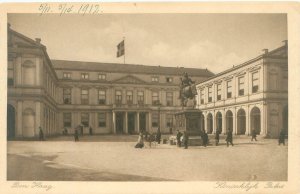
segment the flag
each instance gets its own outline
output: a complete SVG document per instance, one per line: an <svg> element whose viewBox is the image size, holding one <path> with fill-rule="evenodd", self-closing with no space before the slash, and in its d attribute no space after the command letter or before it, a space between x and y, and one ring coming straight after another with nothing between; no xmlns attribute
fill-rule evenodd
<svg viewBox="0 0 300 194"><path fill-rule="evenodd" d="M123 56L125 53L125 43L123 39L117 46L117 57Z"/></svg>

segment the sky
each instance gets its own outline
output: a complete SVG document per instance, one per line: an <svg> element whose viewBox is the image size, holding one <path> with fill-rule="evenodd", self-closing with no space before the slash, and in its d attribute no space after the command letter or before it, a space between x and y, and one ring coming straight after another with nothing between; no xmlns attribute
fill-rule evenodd
<svg viewBox="0 0 300 194"><path fill-rule="evenodd" d="M270 50L277 48L283 45L282 41L287 39L287 18L286 14L121 14L83 15L66 15L50 14L41 16L37 14L8 14L8 21L11 25L11 28L31 38L41 38L43 43L47 48L47 52L51 59L56 59L78 61L104 62L115 63L123 63L124 57L116 58L117 44L125 38L125 62L129 64L134 64L181 67L206 68L215 73L217 73L249 60L256 57L262 53L262 49L266 48Z"/></svg>

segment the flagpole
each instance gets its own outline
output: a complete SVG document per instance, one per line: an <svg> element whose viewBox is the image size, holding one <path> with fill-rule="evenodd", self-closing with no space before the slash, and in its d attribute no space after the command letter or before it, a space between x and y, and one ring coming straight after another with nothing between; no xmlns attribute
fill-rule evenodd
<svg viewBox="0 0 300 194"><path fill-rule="evenodd" d="M125 57L126 53L125 46L125 36L123 36L124 46L124 65L125 63Z"/></svg>

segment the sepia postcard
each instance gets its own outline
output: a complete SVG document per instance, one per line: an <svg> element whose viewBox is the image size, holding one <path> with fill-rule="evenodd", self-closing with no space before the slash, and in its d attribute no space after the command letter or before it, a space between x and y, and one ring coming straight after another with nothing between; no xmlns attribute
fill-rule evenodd
<svg viewBox="0 0 300 194"><path fill-rule="evenodd" d="M71 3L60 2L54 3L41 2L37 3L0 3L0 24L1 98L2 116L0 121L3 127L1 138L1 174L0 193L178 193L274 193L299 194L300 151L299 147L300 133L297 127L299 108L300 18L300 7L298 3L270 2L230 2L208 3L201 2L187 3L137 2L117 3L93 2Z"/></svg>

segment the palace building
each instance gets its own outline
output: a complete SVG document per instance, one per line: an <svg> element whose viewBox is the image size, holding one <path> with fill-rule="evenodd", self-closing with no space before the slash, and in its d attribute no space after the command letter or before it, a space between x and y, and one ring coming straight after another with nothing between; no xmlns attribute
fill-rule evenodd
<svg viewBox="0 0 300 194"><path fill-rule="evenodd" d="M202 110L201 123L203 129L210 133L215 133L217 129L224 133L228 130L232 130L235 135L249 135L253 129L259 134L265 137L269 137L274 138L278 136L281 129L288 131L288 46L287 41L284 41L284 45L272 51L265 49L263 54L251 60L215 75L197 85L197 108Z"/></svg>
<svg viewBox="0 0 300 194"><path fill-rule="evenodd" d="M51 60L47 53L46 46L41 43L41 39L37 38L33 40L11 29L8 24L8 74L7 85L8 89L7 108L7 138L23 138L37 137L39 133L38 126L42 127L46 136L61 134L64 127L73 133L73 129L80 124L84 125L84 133L88 133L88 127L92 126L94 134L135 134L142 130L155 131L160 127L162 133L168 133L173 124L174 113L182 109L179 99L179 90L180 78L186 71L197 84L215 75L207 69L137 65L57 60Z"/></svg>

